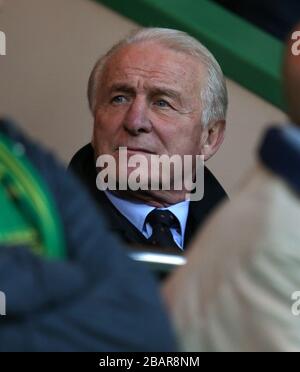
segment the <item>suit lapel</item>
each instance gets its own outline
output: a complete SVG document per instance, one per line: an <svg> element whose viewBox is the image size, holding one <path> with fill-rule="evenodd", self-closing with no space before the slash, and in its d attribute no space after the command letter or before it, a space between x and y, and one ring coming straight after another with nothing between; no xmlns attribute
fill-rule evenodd
<svg viewBox="0 0 300 372"><path fill-rule="evenodd" d="M141 232L124 216L119 212L106 196L104 192L97 190L97 195L98 203L105 211L109 220L110 230L122 236L122 237L127 243L134 244L147 244L147 240Z"/></svg>

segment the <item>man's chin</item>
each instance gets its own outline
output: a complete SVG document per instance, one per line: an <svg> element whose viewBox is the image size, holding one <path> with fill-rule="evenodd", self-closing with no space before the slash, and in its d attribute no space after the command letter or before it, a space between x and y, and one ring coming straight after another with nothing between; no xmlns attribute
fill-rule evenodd
<svg viewBox="0 0 300 372"><path fill-rule="evenodd" d="M146 171L141 171L141 168L135 167L137 168L128 167L125 172L123 169L118 175L117 180L117 185L124 188L124 185L126 185L128 191L145 190L150 190L151 188L151 178L149 177L149 173Z"/></svg>

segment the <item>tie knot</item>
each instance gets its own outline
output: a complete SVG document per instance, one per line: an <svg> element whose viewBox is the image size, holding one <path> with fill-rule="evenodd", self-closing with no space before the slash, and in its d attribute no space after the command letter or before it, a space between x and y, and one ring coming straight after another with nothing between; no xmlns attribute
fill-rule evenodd
<svg viewBox="0 0 300 372"><path fill-rule="evenodd" d="M173 213L168 210L162 210L154 209L153 211L149 213L146 219L146 221L153 227L160 225L158 226L164 226L170 228L175 228L179 227L179 222L177 218Z"/></svg>

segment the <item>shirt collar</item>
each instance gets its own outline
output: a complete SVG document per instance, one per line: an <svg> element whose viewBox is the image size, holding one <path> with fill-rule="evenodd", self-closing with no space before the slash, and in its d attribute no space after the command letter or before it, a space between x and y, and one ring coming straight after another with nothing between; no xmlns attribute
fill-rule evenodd
<svg viewBox="0 0 300 372"><path fill-rule="evenodd" d="M182 237L184 237L187 221L189 210L189 208L190 200L185 200L185 201L178 203L167 208L162 208L165 209L166 209L173 213L177 218L179 221L181 229L181 233Z"/></svg>
<svg viewBox="0 0 300 372"><path fill-rule="evenodd" d="M145 228L145 221L148 214L156 208L143 203L123 199L108 191L105 191L105 194L111 202L119 211L123 215L140 231L143 232ZM187 221L189 210L189 200L185 200L185 201L178 203L167 208L159 208L162 210L168 210L174 214L178 219L180 224L181 232L182 237L184 237Z"/></svg>

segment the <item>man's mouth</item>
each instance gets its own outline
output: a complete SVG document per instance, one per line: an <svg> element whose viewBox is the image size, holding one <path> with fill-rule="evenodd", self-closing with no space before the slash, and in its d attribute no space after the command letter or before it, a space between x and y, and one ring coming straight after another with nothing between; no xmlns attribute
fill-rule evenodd
<svg viewBox="0 0 300 372"><path fill-rule="evenodd" d="M121 146L121 147L126 149L128 153L129 152L141 153L148 154L155 154L154 152L144 148L140 147L131 147ZM115 150L118 151L119 151L120 147L119 147Z"/></svg>
<svg viewBox="0 0 300 372"><path fill-rule="evenodd" d="M153 154L155 153L146 149L140 148L136 148L130 147L126 149L128 150L126 151L131 152L137 152L149 154Z"/></svg>

